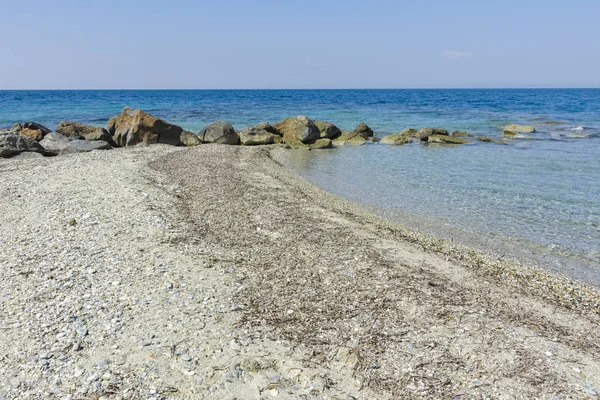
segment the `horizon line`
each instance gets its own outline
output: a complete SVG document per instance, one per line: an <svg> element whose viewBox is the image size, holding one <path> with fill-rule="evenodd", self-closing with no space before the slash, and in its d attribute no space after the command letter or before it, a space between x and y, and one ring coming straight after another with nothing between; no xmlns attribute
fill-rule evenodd
<svg viewBox="0 0 600 400"><path fill-rule="evenodd" d="M600 89L600 86L584 87L569 86L561 87L542 86L538 87L522 87L513 86L509 87L378 87L334 88L84 88L70 89L60 88L38 89L0 89L0 92L19 91L241 91L245 90L260 91L307 90L400 90L589 90Z"/></svg>

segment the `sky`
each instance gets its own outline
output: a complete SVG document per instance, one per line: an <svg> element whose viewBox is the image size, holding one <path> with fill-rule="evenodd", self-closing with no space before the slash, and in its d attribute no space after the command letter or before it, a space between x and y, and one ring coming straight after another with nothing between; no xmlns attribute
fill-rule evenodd
<svg viewBox="0 0 600 400"><path fill-rule="evenodd" d="M169 0L0 0L0 89L211 89L276 88L479 88L502 87L600 87L600 0L582 0L493 0L319 0Z"/></svg>

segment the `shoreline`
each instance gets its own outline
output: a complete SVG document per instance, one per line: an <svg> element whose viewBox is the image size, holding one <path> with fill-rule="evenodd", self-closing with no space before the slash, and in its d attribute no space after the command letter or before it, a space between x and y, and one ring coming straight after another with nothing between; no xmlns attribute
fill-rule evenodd
<svg viewBox="0 0 600 400"><path fill-rule="evenodd" d="M556 276L514 266L404 228L314 186L270 156L274 149L204 144L190 149L156 146L87 153L46 160L16 160L0 163L3 198L11 212L0 242L2 330L8 340L0 344L0 356L4 357L0 390L10 398L21 396L66 398L136 396L163 396L167 398L234 397L248 398L318 396L325 398L445 398L451 396L513 398L568 395L574 398L595 398L600 384L600 362L595 355L600 345L597 328L600 317L597 290Z"/></svg>

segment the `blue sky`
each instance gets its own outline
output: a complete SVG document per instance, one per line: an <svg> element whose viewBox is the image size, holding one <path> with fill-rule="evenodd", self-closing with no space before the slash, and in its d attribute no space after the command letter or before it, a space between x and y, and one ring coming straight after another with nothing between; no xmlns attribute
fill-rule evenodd
<svg viewBox="0 0 600 400"><path fill-rule="evenodd" d="M186 0L97 0L32 0L26 1L0 0L0 89L235 88L357 88L534 87L600 87L600 0L545 1L427 0L420 1L356 0L245 0L196 1Z"/></svg>

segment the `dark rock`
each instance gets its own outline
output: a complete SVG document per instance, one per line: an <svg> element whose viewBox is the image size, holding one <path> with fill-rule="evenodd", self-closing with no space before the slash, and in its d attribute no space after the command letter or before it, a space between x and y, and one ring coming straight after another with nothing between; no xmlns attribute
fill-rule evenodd
<svg viewBox="0 0 600 400"><path fill-rule="evenodd" d="M366 139L373 136L374 134L373 130L369 127L363 122L360 122L358 126L355 128L354 132L358 134L360 136Z"/></svg>
<svg viewBox="0 0 600 400"><path fill-rule="evenodd" d="M36 140L30 137L26 136L9 133L2 133L0 136L0 157L8 157L17 155L24 152L30 152L43 153L44 149Z"/></svg>
<svg viewBox="0 0 600 400"><path fill-rule="evenodd" d="M122 147L135 145L139 143L144 142L148 144L161 143L172 145L183 145L180 139L183 131L181 127L166 122L140 110L136 110L126 107L120 115L111 119L108 124L108 130L114 143Z"/></svg>
<svg viewBox="0 0 600 400"><path fill-rule="evenodd" d="M281 121L273 126L282 134L285 143L291 143L299 141L303 143L312 143L320 138L320 131L313 121L307 117L303 116L297 116Z"/></svg>
<svg viewBox="0 0 600 400"><path fill-rule="evenodd" d="M111 148L110 144L105 141L95 141L79 140L75 140L69 142L60 153L62 155L68 154L90 152L96 150L110 150Z"/></svg>
<svg viewBox="0 0 600 400"><path fill-rule="evenodd" d="M314 123L320 131L320 137L323 138L334 139L342 135L342 131L338 127L333 124L329 122L323 121L319 121L315 120Z"/></svg>
<svg viewBox="0 0 600 400"><path fill-rule="evenodd" d="M66 136L82 137L86 140L93 141L100 140L109 142L113 140L112 139L109 133L106 129L100 127L87 125L71 121L61 121L56 128L56 132Z"/></svg>
<svg viewBox="0 0 600 400"><path fill-rule="evenodd" d="M181 134L180 139L181 141L184 145L189 147L194 146L201 144L201 142L199 138L195 133L187 131L183 131Z"/></svg>
<svg viewBox="0 0 600 400"><path fill-rule="evenodd" d="M239 144L240 140L239 136L234 129L230 123L226 121L216 121L206 127L198 133L198 136L201 141L205 143L215 143L222 144L235 145Z"/></svg>

